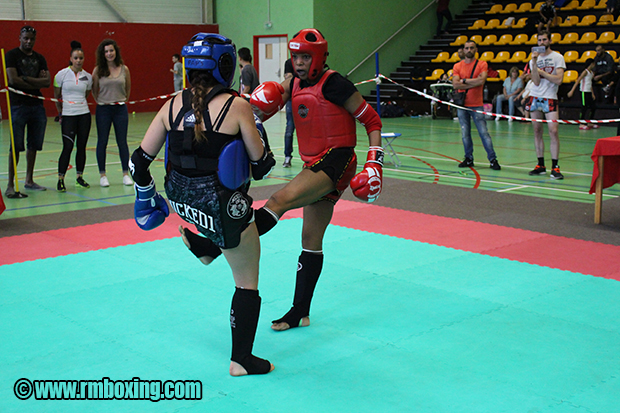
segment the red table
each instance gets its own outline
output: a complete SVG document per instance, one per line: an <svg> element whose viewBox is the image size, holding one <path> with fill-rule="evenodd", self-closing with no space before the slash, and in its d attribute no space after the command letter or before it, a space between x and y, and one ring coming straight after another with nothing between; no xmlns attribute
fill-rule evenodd
<svg viewBox="0 0 620 413"><path fill-rule="evenodd" d="M601 221L602 199L603 189L613 186L616 183L620 182L620 136L598 139L591 157L594 163L593 174L589 194L595 193L595 213L594 222L599 225Z"/></svg>

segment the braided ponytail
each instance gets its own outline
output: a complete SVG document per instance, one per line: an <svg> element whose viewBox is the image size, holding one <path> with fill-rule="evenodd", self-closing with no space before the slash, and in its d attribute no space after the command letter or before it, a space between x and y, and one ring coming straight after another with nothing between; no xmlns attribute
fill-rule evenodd
<svg viewBox="0 0 620 413"><path fill-rule="evenodd" d="M189 74L190 82L194 89L192 101L192 108L194 109L195 121L194 132L195 130L195 139L199 141L207 139L202 129L203 113L206 109L207 103L205 99L210 88L214 86L218 83L210 73L205 71L192 70Z"/></svg>

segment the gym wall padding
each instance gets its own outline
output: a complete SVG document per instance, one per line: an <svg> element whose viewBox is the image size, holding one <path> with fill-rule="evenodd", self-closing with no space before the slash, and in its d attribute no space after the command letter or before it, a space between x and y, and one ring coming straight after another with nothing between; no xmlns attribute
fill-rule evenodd
<svg viewBox="0 0 620 413"><path fill-rule="evenodd" d="M60 70L69 64L70 43L73 39L81 42L85 55L84 69L91 74L96 62L96 48L103 39L112 38L119 44L125 64L129 67L132 81L130 100L136 101L174 92L172 74L169 70L172 66L171 57L174 53L180 53L182 47L196 32L219 32L217 25L150 24L134 23L105 23L29 21L2 21L0 28L1 47L6 51L19 46L19 38L20 28L26 24L31 25L37 30L37 38L34 50L45 56L52 78ZM157 111L165 101L159 99L129 106L129 111L142 112ZM57 111L53 102L45 101L47 116L55 116ZM7 118L6 97L0 96L3 117ZM43 95L48 98L53 97L53 87L42 89ZM91 95L88 102L94 102ZM90 111L94 114L94 105Z"/></svg>

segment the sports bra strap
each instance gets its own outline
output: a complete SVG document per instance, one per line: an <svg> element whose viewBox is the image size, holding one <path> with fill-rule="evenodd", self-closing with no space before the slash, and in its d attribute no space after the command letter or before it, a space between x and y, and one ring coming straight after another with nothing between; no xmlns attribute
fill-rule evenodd
<svg viewBox="0 0 620 413"><path fill-rule="evenodd" d="M236 96L231 96L226 102L217 117L215 121L215 126L213 129L214 132L218 132L230 108L235 97Z"/></svg>

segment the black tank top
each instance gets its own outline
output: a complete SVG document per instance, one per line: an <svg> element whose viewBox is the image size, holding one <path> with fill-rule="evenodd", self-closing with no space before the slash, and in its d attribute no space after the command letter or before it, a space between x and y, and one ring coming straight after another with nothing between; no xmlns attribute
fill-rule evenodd
<svg viewBox="0 0 620 413"><path fill-rule="evenodd" d="M207 139L199 141L195 139L193 124L193 110L191 103L193 95L190 89L182 91L183 107L174 120L172 115L173 105L171 101L169 117L171 129L168 133L168 170L172 169L188 177L205 176L217 173L217 164L219 155L223 147L232 140L241 138L241 131L234 135L225 134L218 132L235 97L234 92L217 84L206 97L207 103L203 116L206 129L204 133ZM233 94L224 104L213 125L209 113L208 102L221 93L229 93ZM183 131L176 130L183 120L185 125Z"/></svg>

